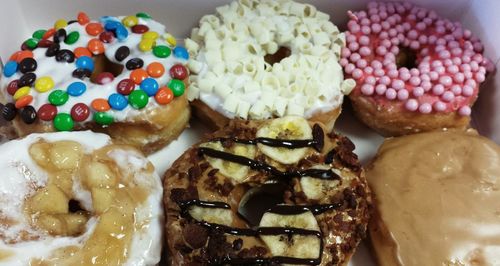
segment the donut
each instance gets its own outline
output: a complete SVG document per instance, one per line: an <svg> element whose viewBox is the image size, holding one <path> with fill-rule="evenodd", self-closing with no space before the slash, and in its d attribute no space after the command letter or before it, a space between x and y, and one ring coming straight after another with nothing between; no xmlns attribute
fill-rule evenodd
<svg viewBox="0 0 500 266"><path fill-rule="evenodd" d="M344 94L348 93L355 85L353 80L344 80L342 70L339 62L341 49L345 44L345 37L329 19L329 15L319 11L312 5L299 3L288 0L273 1L241 0L216 8L216 15L207 15L201 18L198 28L192 29L191 38L186 39L185 44L191 56L188 66L191 71L188 99L192 102L194 115L216 128L221 128L232 119L260 120L291 115L303 116L312 121L321 122L331 129L340 112Z"/></svg>
<svg viewBox="0 0 500 266"><path fill-rule="evenodd" d="M113 143L108 135L87 131L32 134L24 138L8 142L0 146L0 168L3 172L0 182L0 265L156 265L160 259L163 225L163 215L161 182L152 165L139 151L131 146Z"/></svg>
<svg viewBox="0 0 500 266"><path fill-rule="evenodd" d="M164 175L164 201L165 207L168 257L172 265L281 265L346 265L364 235L370 212L371 196L361 167L353 151L354 145L348 138L331 133L325 134L326 128L321 123L309 122L301 116L287 116L271 120L234 120L225 128L212 134L204 141L187 150Z"/></svg>
<svg viewBox="0 0 500 266"><path fill-rule="evenodd" d="M460 23L438 17L435 11L412 5L408 2L401 3L389 2L370 2L366 11L349 12L350 18L346 35L347 46L342 49L341 64L347 77L356 80L356 86L349 96L354 110L359 119L373 129L386 136L396 136L443 128L466 128L470 120L471 108L478 95L480 85L485 79L487 72L493 70L493 64L482 55L483 47L480 41L470 30L464 29Z"/></svg>
<svg viewBox="0 0 500 266"><path fill-rule="evenodd" d="M394 138L386 140L380 148L375 159L366 171L369 184L374 194L374 214L369 225L369 233L373 250L379 265L498 265L500 261L500 236L498 232L500 225L498 203L500 199L500 146L488 139L479 135L472 129L466 131L458 130L451 130L443 132L430 132Z"/></svg>
<svg viewBox="0 0 500 266"><path fill-rule="evenodd" d="M158 150L177 137L186 126L190 116L189 105L185 94L188 71L186 66L189 55L186 49L176 44L176 39L165 31L165 27L145 13L122 17L104 16L95 21L90 19L85 13L79 12L77 20L67 21L62 19L56 21L53 27L47 30L37 30L22 45L20 51L15 52L5 64L0 85L0 99L5 105L2 109L2 115L7 120L13 120L13 125L18 135L23 136L33 132L46 132L80 130L92 130L108 134L121 143L133 145L148 153Z"/></svg>

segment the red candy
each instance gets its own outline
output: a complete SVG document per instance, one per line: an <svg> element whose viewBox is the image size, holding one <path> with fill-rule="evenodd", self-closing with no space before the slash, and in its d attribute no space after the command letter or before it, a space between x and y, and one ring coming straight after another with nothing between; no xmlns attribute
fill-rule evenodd
<svg viewBox="0 0 500 266"><path fill-rule="evenodd" d="M90 113L89 107L86 104L82 103L76 103L71 109L71 110L70 114L74 121L78 122L82 122L86 120L89 117Z"/></svg>
<svg viewBox="0 0 500 266"><path fill-rule="evenodd" d="M87 14L83 12L79 12L77 18L77 20L80 25L84 25L90 22L90 20Z"/></svg>
<svg viewBox="0 0 500 266"><path fill-rule="evenodd" d="M123 95L128 95L134 90L135 86L135 84L133 80L131 79L122 79L117 85L117 92Z"/></svg>
<svg viewBox="0 0 500 266"><path fill-rule="evenodd" d="M113 81L114 79L114 77L112 73L108 72L101 72L96 78L96 83L102 85L107 84Z"/></svg>
<svg viewBox="0 0 500 266"><path fill-rule="evenodd" d="M131 30L133 33L140 34L144 33L150 30L149 29L146 25L144 25L138 24L140 25L136 25L131 28Z"/></svg>
<svg viewBox="0 0 500 266"><path fill-rule="evenodd" d="M45 48L47 48L53 44L53 41L46 39L42 39L44 40L40 40L38 43L38 47Z"/></svg>
<svg viewBox="0 0 500 266"><path fill-rule="evenodd" d="M18 89L18 84L19 80L14 80L10 82L7 87L7 91L10 95L14 95L15 93Z"/></svg>
<svg viewBox="0 0 500 266"><path fill-rule="evenodd" d="M102 32L99 36L99 40L103 42L104 43L110 43L114 40L114 36L112 32L105 31L107 32Z"/></svg>
<svg viewBox="0 0 500 266"><path fill-rule="evenodd" d="M187 69L182 65L180 64L176 64L170 68L170 74L173 78L181 80L183 80L187 77L188 73Z"/></svg>
<svg viewBox="0 0 500 266"><path fill-rule="evenodd" d="M57 110L56 106L47 103L47 104L42 105L39 109L37 114L40 119L44 121L52 121L57 114L58 111Z"/></svg>

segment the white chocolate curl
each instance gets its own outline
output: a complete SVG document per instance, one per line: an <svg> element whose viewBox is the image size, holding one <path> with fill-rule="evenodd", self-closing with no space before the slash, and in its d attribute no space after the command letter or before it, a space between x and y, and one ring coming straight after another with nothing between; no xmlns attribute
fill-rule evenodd
<svg viewBox="0 0 500 266"><path fill-rule="evenodd" d="M286 115L299 115L308 118L317 113L327 112L342 105L343 95L351 91L353 79L345 82L339 61L341 51L345 44L345 37L329 19L329 15L318 11L312 5L293 2L292 0L241 0L216 8L216 15L206 15L200 21L199 28L193 30L190 38L186 40L186 47L192 56L188 65L192 73L191 86L195 88L189 92L189 99L199 99L212 108L229 118L262 119ZM282 47L290 49L291 55L272 64L265 62L264 57L279 51Z"/></svg>

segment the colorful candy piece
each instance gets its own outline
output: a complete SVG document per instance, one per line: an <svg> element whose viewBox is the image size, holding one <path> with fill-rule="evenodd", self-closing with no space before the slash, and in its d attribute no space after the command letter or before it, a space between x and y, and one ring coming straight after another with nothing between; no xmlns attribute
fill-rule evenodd
<svg viewBox="0 0 500 266"><path fill-rule="evenodd" d="M145 91L139 90L133 90L128 97L129 104L134 108L137 109L141 109L145 107L147 105L149 97L148 96Z"/></svg>
<svg viewBox="0 0 500 266"><path fill-rule="evenodd" d="M74 31L70 33L69 33L64 41L66 44L71 45L77 42L80 37L80 35L78 31Z"/></svg>
<svg viewBox="0 0 500 266"><path fill-rule="evenodd" d="M104 53L105 49L104 44L98 39L95 38L90 40L89 41L87 44L87 48L93 53L91 54L98 55Z"/></svg>
<svg viewBox="0 0 500 266"><path fill-rule="evenodd" d="M71 96L72 96L76 97L81 95L86 91L86 87L85 83L81 82L72 82L67 88L67 93Z"/></svg>
<svg viewBox="0 0 500 266"><path fill-rule="evenodd" d="M35 82L35 88L37 91L42 93L51 90L54 86L54 82L52 78L48 76L38 78Z"/></svg>
<svg viewBox="0 0 500 266"><path fill-rule="evenodd" d="M148 13L144 12L140 12L136 14L136 17L141 18L147 19L151 19L152 18Z"/></svg>
<svg viewBox="0 0 500 266"><path fill-rule="evenodd" d="M180 58L187 60L189 59L189 54L185 47L178 46L176 47L175 47L173 52L175 57Z"/></svg>
<svg viewBox="0 0 500 266"><path fill-rule="evenodd" d="M31 89L30 87L26 86L25 86L18 89L13 96L13 99L16 100L20 99L20 98L29 94Z"/></svg>
<svg viewBox="0 0 500 266"><path fill-rule="evenodd" d="M188 72L186 68L181 64L177 64L171 67L169 72L172 78L180 80L184 80L188 75Z"/></svg>
<svg viewBox="0 0 500 266"><path fill-rule="evenodd" d="M175 96L178 97L183 95L185 90L185 85L183 81L175 79L171 79L168 84L168 88L170 88Z"/></svg>
<svg viewBox="0 0 500 266"><path fill-rule="evenodd" d="M10 95L14 95L16 91L17 91L19 87L18 86L19 80L14 80L10 82L9 83L7 87L7 91Z"/></svg>
<svg viewBox="0 0 500 266"><path fill-rule="evenodd" d="M108 72L101 72L96 78L96 83L99 84L104 85L110 83L114 80L114 75L112 73Z"/></svg>
<svg viewBox="0 0 500 266"><path fill-rule="evenodd" d="M79 12L77 16L77 20L80 25L85 25L90 22L90 19L87 14L83 12Z"/></svg>
<svg viewBox="0 0 500 266"><path fill-rule="evenodd" d="M34 72L37 68L37 62L35 59L31 58L24 58L19 64L19 71L22 73Z"/></svg>
<svg viewBox="0 0 500 266"><path fill-rule="evenodd" d="M106 31L99 34L99 40L103 42L104 43L112 43L112 42L114 39L115 38L113 33L108 31Z"/></svg>
<svg viewBox="0 0 500 266"><path fill-rule="evenodd" d="M4 76L6 77L10 77L16 73L18 69L18 63L15 61L8 61L5 65L3 71Z"/></svg>
<svg viewBox="0 0 500 266"><path fill-rule="evenodd" d="M88 23L85 28L87 33L92 36L96 36L103 32L104 30L104 29L100 23L96 23L94 22L92 23Z"/></svg>
<svg viewBox="0 0 500 266"><path fill-rule="evenodd" d="M97 112L93 114L93 119L97 124L104 125L109 125L113 123L114 122L114 118L109 114L104 112Z"/></svg>
<svg viewBox="0 0 500 266"><path fill-rule="evenodd" d="M35 81L36 79L36 74L31 72L29 73L27 73L22 76L21 77L19 80L18 87L30 86L31 87Z"/></svg>
<svg viewBox="0 0 500 266"><path fill-rule="evenodd" d="M146 78L140 83L140 87L148 96L152 96L155 95L159 88L158 82L155 79L151 78Z"/></svg>
<svg viewBox="0 0 500 266"><path fill-rule="evenodd" d="M74 53L76 58L79 58L83 56L90 57L92 57L92 53L85 47L78 47L73 51ZM78 60L77 61L78 63Z"/></svg>
<svg viewBox="0 0 500 266"><path fill-rule="evenodd" d="M54 119L58 112L57 109L57 107L51 104L47 103L47 104L42 105L39 109L37 114L40 119L44 121L51 121Z"/></svg>
<svg viewBox="0 0 500 266"><path fill-rule="evenodd" d="M61 62L71 63L75 61L75 57L74 53L70 50L66 49L63 49L58 51L55 57L56 57L56 61Z"/></svg>
<svg viewBox="0 0 500 266"><path fill-rule="evenodd" d="M153 48L153 53L156 57L161 58L165 58L171 55L171 49L168 47L164 45L158 45Z"/></svg>
<svg viewBox="0 0 500 266"><path fill-rule="evenodd" d="M122 21L123 25L127 26L128 27L132 27L138 24L138 18L135 16L129 16L125 17Z"/></svg>
<svg viewBox="0 0 500 266"><path fill-rule="evenodd" d="M112 93L108 98L108 102L112 109L118 110L120 111L124 109L128 106L128 101L126 97L121 94L116 93Z"/></svg>
<svg viewBox="0 0 500 266"><path fill-rule="evenodd" d="M133 26L131 29L132 32L138 34L142 34L148 31L149 31L149 27L145 26L147 25L138 24L138 25Z"/></svg>
<svg viewBox="0 0 500 266"><path fill-rule="evenodd" d="M173 100L174 96L172 91L168 88L167 87L163 87L159 89L154 97L155 97L156 102L161 105L165 105L169 103Z"/></svg>
<svg viewBox="0 0 500 266"><path fill-rule="evenodd" d="M76 122L82 122L86 120L89 117L90 113L89 107L86 104L82 103L77 103L71 108L71 112L70 112L72 119Z"/></svg>
<svg viewBox="0 0 500 266"><path fill-rule="evenodd" d="M59 131L70 131L72 130L74 126L74 122L70 114L64 113L58 113L55 117L53 121L54 128Z"/></svg>
<svg viewBox="0 0 500 266"><path fill-rule="evenodd" d="M29 95L25 95L18 99L15 103L15 107L18 109L20 109L27 106L28 105L33 101L33 96Z"/></svg>
<svg viewBox="0 0 500 266"><path fill-rule="evenodd" d="M35 122L36 118L37 118L36 111L33 106L25 106L21 111L20 115L23 122L27 124L31 124Z"/></svg>
<svg viewBox="0 0 500 266"><path fill-rule="evenodd" d="M141 40L139 44L139 50L144 51L142 52L147 52L152 50L156 43L155 40L151 39L143 39L145 40Z"/></svg>
<svg viewBox="0 0 500 266"><path fill-rule="evenodd" d="M148 77L148 73L143 69L139 68L134 70L130 73L130 77L134 82L135 84L139 84Z"/></svg>
<svg viewBox="0 0 500 266"><path fill-rule="evenodd" d="M125 41L128 37L129 33L127 29L122 25L120 24L115 31L116 38L120 41Z"/></svg>
<svg viewBox="0 0 500 266"><path fill-rule="evenodd" d="M32 50L36 48L38 44L38 40L34 38L30 38L24 42L25 45Z"/></svg>
<svg viewBox="0 0 500 266"><path fill-rule="evenodd" d="M122 46L118 48L115 53L115 59L120 62L122 61L130 55L130 51L129 47L125 46Z"/></svg>
<svg viewBox="0 0 500 266"><path fill-rule="evenodd" d="M134 90L135 86L135 84L133 80L131 79L122 79L117 85L117 92L123 95L128 95Z"/></svg>
<svg viewBox="0 0 500 266"><path fill-rule="evenodd" d="M64 104L68 101L69 97L68 93L62 90L53 90L49 95L48 99L50 103L56 106L60 106Z"/></svg>
<svg viewBox="0 0 500 266"><path fill-rule="evenodd" d="M138 58L132 58L126 62L126 67L128 70L132 70L142 68L144 64L144 61L142 59Z"/></svg>
<svg viewBox="0 0 500 266"><path fill-rule="evenodd" d="M164 65L158 62L153 62L149 64L146 69L149 75L150 76L156 78L160 77L164 74L165 70Z"/></svg>
<svg viewBox="0 0 500 266"><path fill-rule="evenodd" d="M41 29L36 31L32 34L32 37L38 40L41 40L46 32L48 31Z"/></svg>
<svg viewBox="0 0 500 266"><path fill-rule="evenodd" d="M14 119L16 117L17 113L17 109L13 103L8 103L4 105L1 111L2 111L2 116L5 120L10 121Z"/></svg>
<svg viewBox="0 0 500 266"><path fill-rule="evenodd" d="M111 108L107 100L102 98L97 98L92 101L91 105L93 109L99 112L105 112L109 110Z"/></svg>
<svg viewBox="0 0 500 266"><path fill-rule="evenodd" d="M58 20L54 23L54 27L56 30L66 27L68 24L68 22L64 19L60 19Z"/></svg>

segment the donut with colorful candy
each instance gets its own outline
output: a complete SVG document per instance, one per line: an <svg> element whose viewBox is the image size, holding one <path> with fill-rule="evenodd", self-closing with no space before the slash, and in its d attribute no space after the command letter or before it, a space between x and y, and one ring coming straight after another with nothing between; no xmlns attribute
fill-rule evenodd
<svg viewBox="0 0 500 266"><path fill-rule="evenodd" d="M438 17L437 13L408 3L380 2L370 2L367 10L349 13L348 30L346 34L347 45L342 51L341 63L347 76L356 80L357 85L349 96L356 114L367 125L384 135L402 135L442 128L463 128L468 126L470 120L471 108L478 95L480 84L485 81L486 74L494 69L493 64L482 54L483 47L480 41L470 30L464 29L460 23Z"/></svg>
<svg viewBox="0 0 500 266"><path fill-rule="evenodd" d="M105 16L96 21L92 20L84 13L80 12L76 20L68 21L61 19L56 21L53 28L36 30L22 45L20 51L15 52L5 64L0 85L0 100L4 105L2 112L4 119L13 121L13 126L20 137L35 132L66 131L91 129L95 131L107 133L119 142L133 145L148 153L159 149L178 136L186 126L190 116L190 112L185 92L188 72L185 66L189 56L185 48L177 46L175 38L165 30L163 25L155 21L146 13L120 17Z"/></svg>

